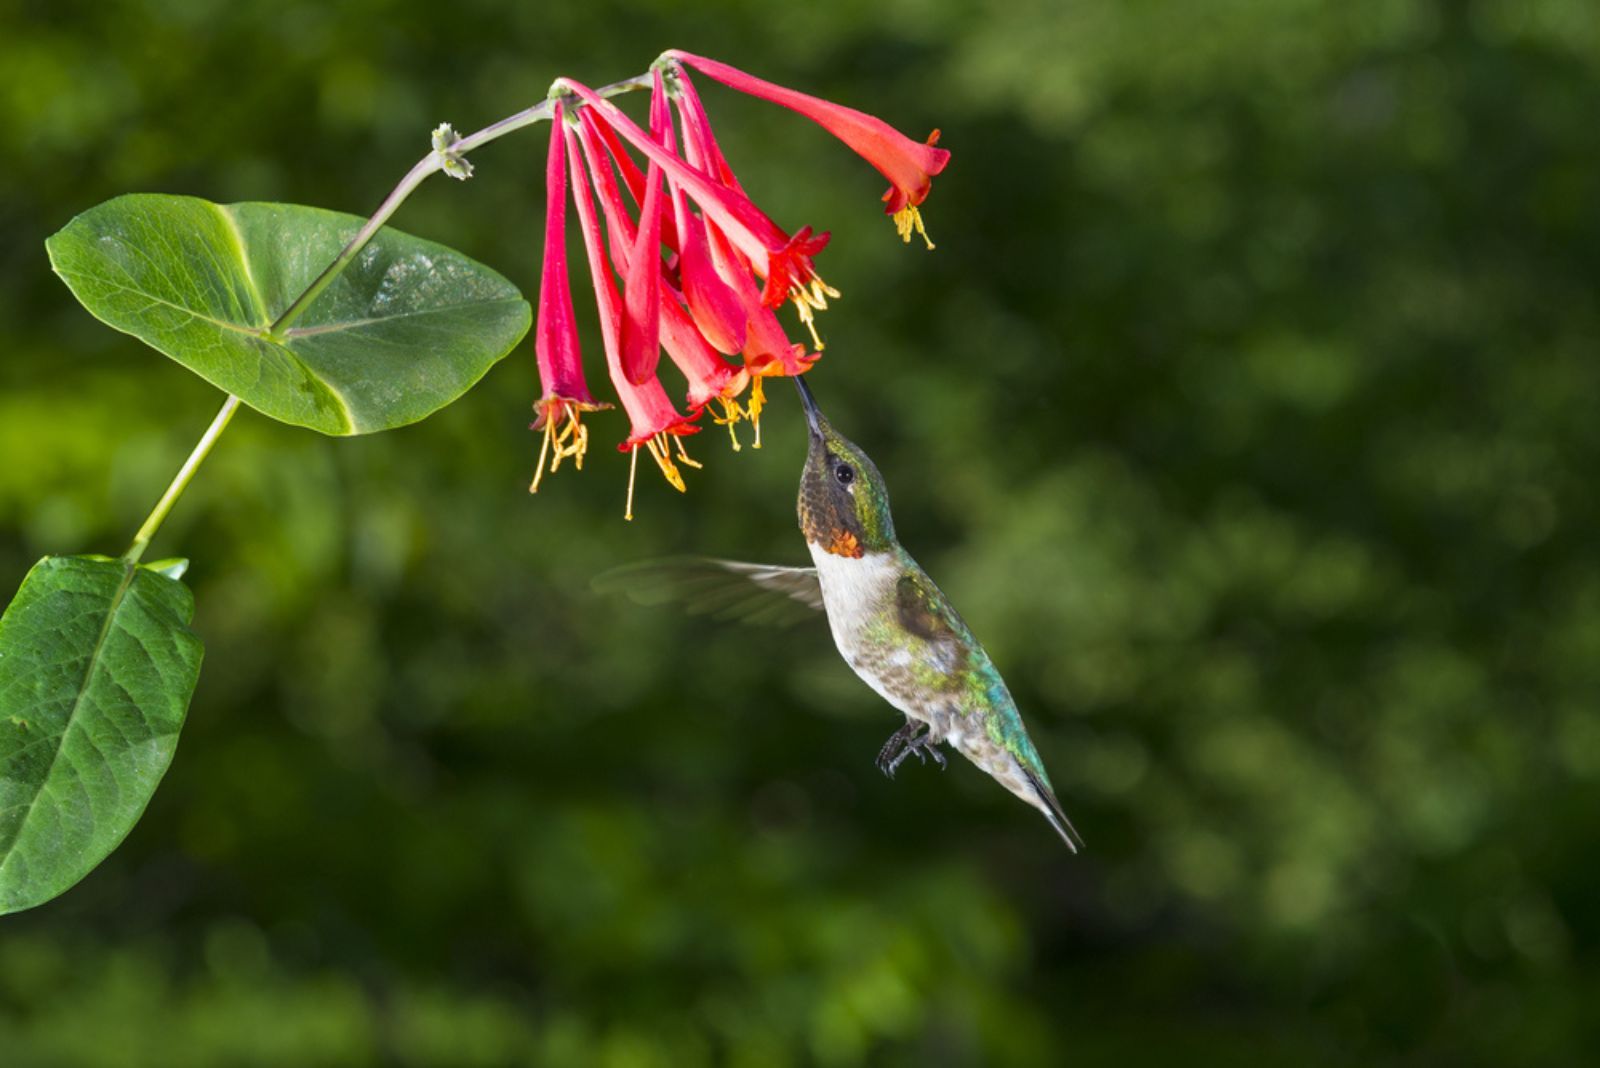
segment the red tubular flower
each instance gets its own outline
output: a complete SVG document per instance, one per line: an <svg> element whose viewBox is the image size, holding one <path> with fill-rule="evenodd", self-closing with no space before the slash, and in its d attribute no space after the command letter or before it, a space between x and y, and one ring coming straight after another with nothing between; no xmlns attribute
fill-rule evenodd
<svg viewBox="0 0 1600 1068"><path fill-rule="evenodd" d="M604 220L613 265L620 271L625 271L625 266L629 261L638 230L624 203L613 171L606 161L607 156L600 148L606 128L603 122L597 119L588 108L577 111L578 126L576 134ZM642 204L645 197L642 173L636 203Z"/></svg>
<svg viewBox="0 0 1600 1068"><path fill-rule="evenodd" d="M549 457L552 474L564 458L571 457L580 471L588 440L588 429L581 424L580 413L604 407L594 401L582 373L580 348L568 276L565 234L566 171L561 106L557 103L547 166L547 214L535 349L543 396L534 406L537 417L532 428L543 432L539 461L529 492L537 492Z"/></svg>
<svg viewBox="0 0 1600 1068"><path fill-rule="evenodd" d="M697 412L714 402L718 410L711 415L716 424L728 426L733 450L741 449L733 426L748 414L736 400L752 379L748 371L734 367L721 358L705 339L683 307L673 299L662 304L661 340L671 359L688 381L688 407ZM756 441L759 447L759 421L755 425Z"/></svg>
<svg viewBox="0 0 1600 1068"><path fill-rule="evenodd" d="M903 239L915 232L928 239L918 209L950 155L932 142L917 144L871 116L763 81L726 65L686 53L669 52L651 69L652 94L648 133L600 94L570 79L557 80L550 105L557 129L547 162L547 223L536 344L543 394L535 407L545 439L532 489L537 489L549 454L551 472L568 456L581 465L588 438L579 413L597 407L583 378L565 254L566 189L571 184L598 310L608 374L631 424L619 450L630 454L627 516L630 520L639 450L647 450L671 485L685 489L679 465L694 466L681 441L708 407L715 422L728 426L737 451L736 421L750 419L759 449L764 378L804 374L820 354L790 340L773 309L791 299L820 351L813 315L837 295L816 273L814 262L829 240L807 226L788 234L751 201L725 158L690 77L690 67L732 87L799 112L835 134L891 180L885 199ZM656 375L663 348L687 381L687 417L673 406ZM632 79L606 90L607 95L641 84ZM742 356L742 368L722 357Z"/></svg>
<svg viewBox="0 0 1600 1068"><path fill-rule="evenodd" d="M771 308L763 303L753 280L724 236L713 227L707 227L712 260L718 271L739 299L746 315L745 343L742 353L746 368L750 372L751 395L743 410L754 429L753 447L761 448L760 414L765 404L763 378L775 375L790 376L803 374L818 357L819 353L807 354L804 345L791 342Z"/></svg>
<svg viewBox="0 0 1600 1068"><path fill-rule="evenodd" d="M746 319L746 340L742 353L747 367L756 375L791 375L803 373L816 358L818 354L807 355L803 345L790 342L773 312L761 299L754 281L722 234L713 228L708 228L711 259L720 277L725 280L739 301Z"/></svg>
<svg viewBox="0 0 1600 1068"><path fill-rule="evenodd" d="M791 298L799 308L802 320L810 324L810 309L826 306L825 296L838 296L818 276L810 259L826 245L828 234L813 235L808 226L792 238L739 191L728 187L660 146L616 107L584 85L565 78L560 84L574 92L636 149L662 168L669 183L680 185L698 203L707 216L751 262L755 271L768 281L762 299L771 307Z"/></svg>
<svg viewBox="0 0 1600 1068"><path fill-rule="evenodd" d="M671 191L676 228L682 239L678 269L682 290L689 312L704 338L718 351L731 355L743 349L745 338L745 315L736 295L717 273L710 259L706 222L688 206L688 199L681 186L674 184ZM669 138L664 144L670 151L675 147L670 137L671 126L667 124ZM685 148L690 149L691 135L686 125Z"/></svg>
<svg viewBox="0 0 1600 1068"><path fill-rule="evenodd" d="M814 311L827 309L827 298L839 296L838 292L821 281L811 266L811 257L819 254L827 241L827 234L815 239L807 226L791 239L787 256L772 266L762 297L763 301L774 307L786 295L794 302L799 316L819 350L824 346L814 325ZM722 153L687 70L680 66L675 69L675 103L684 128L684 158L693 166L720 179L724 185L742 193L742 188Z"/></svg>
<svg viewBox="0 0 1600 1068"><path fill-rule="evenodd" d="M674 183L671 188L675 228L682 238L676 265L683 295L690 315L703 336L717 351L731 355L743 349L745 334L745 316L736 296L717 274L710 260L705 221L689 207L683 188ZM656 114L652 112L652 133L669 152L676 149L670 116L662 116L661 136L657 135ZM696 161L693 135L685 123L685 149L692 164ZM723 167L724 185L739 189L730 171ZM659 69L653 73L657 86L664 91L664 80Z"/></svg>
<svg viewBox="0 0 1600 1068"><path fill-rule="evenodd" d="M621 359L624 372L631 383L638 384L653 376L659 359L660 345L661 263L661 178L659 165L651 161L646 176L646 190L640 206L640 223L627 252L627 260L614 263L625 279ZM670 125L665 88L657 71L654 76L656 87L651 106L651 134L659 140L663 125ZM591 170L610 167L597 150L588 157Z"/></svg>
<svg viewBox="0 0 1600 1068"><path fill-rule="evenodd" d="M680 66L675 68L675 93L673 98L685 131L685 157L689 162L717 178L725 185L742 192L742 187L721 152L700 99L686 70Z"/></svg>
<svg viewBox="0 0 1600 1068"><path fill-rule="evenodd" d="M659 328L659 343L689 382L688 407L696 413L715 400L721 412L712 417L717 423L731 427L745 415L737 400L750 376L719 358L691 318L659 276L663 266L657 252L653 265L657 272L655 287ZM632 285L641 260L635 256L648 257L636 236L637 231L627 214L613 176L605 165L604 124L586 109L579 114L578 141L595 181L596 192L614 252L619 248L629 249L615 265ZM662 128L663 143L670 149L672 145L670 130ZM744 312L734 304L742 337ZM628 331L628 318L623 319L623 337ZM680 449L680 459L694 465ZM732 438L736 452L739 447L736 436Z"/></svg>
<svg viewBox="0 0 1600 1068"><path fill-rule="evenodd" d="M735 293L718 274L711 260L704 221L692 213L685 203L681 190L674 190L674 213L682 243L678 267L683 293L691 315L700 332L717 351L731 355L739 352L745 344L745 316Z"/></svg>
<svg viewBox="0 0 1600 1068"><path fill-rule="evenodd" d="M670 51L665 56L681 62L734 89L787 108L808 117L833 134L883 174L892 184L883 199L901 237L908 242L914 229L932 249L918 207L930 192L932 177L942 172L950 157L949 151L935 147L939 133L936 129L926 143L918 143L871 115L759 79L728 65L681 51Z"/></svg>
<svg viewBox="0 0 1600 1068"><path fill-rule="evenodd" d="M686 488L672 457L669 440L698 431L692 424L692 417L684 417L675 410L656 377L650 377L643 383L631 383L623 369L620 348L621 321L620 298L613 275L604 255L601 232L580 161L582 152L576 131L566 125L568 165L596 297L609 375L631 423L631 433L618 449L633 453L625 518L632 519L633 476L637 465L637 450L645 446L670 484L681 492Z"/></svg>
<svg viewBox="0 0 1600 1068"><path fill-rule="evenodd" d="M617 134L606 123L595 120L588 109L583 109L578 112L580 117L604 146L621 177L636 206L642 206L645 189L645 175L627 152ZM662 245L676 253L679 246L673 219L670 214L662 214Z"/></svg>

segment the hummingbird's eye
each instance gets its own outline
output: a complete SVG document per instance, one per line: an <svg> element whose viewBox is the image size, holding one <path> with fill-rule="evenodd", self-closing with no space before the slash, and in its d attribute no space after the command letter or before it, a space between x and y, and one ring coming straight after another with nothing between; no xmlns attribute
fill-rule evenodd
<svg viewBox="0 0 1600 1068"><path fill-rule="evenodd" d="M843 486L849 486L853 481L855 477L855 471L850 465L841 463L835 469L835 476L838 482Z"/></svg>

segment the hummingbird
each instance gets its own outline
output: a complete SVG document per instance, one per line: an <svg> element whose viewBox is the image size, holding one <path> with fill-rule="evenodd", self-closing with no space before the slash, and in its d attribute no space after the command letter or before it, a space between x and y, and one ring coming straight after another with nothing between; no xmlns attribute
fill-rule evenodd
<svg viewBox="0 0 1600 1068"><path fill-rule="evenodd" d="M598 578L596 588L623 590L642 603L687 600L689 610L770 622L784 621L796 605L825 611L837 649L853 671L907 719L880 749L875 765L891 778L910 756L946 767L942 746L952 747L1019 798L1040 811L1074 853L1083 842L1060 805L1016 705L995 665L948 599L897 540L884 479L868 455L831 426L802 377L795 376L809 428L809 446L798 495L798 518L815 566L802 568L700 558L679 558L621 568Z"/></svg>

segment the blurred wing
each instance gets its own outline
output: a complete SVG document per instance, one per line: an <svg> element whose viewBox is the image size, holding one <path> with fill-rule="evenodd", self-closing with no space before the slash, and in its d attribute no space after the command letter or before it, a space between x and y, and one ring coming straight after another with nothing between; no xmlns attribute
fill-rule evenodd
<svg viewBox="0 0 1600 1068"><path fill-rule="evenodd" d="M627 565L598 575L591 586L602 594L622 593L640 605L653 606L676 603L692 614L705 614L720 619L786 627L808 618L825 608L816 569L777 566L698 557L674 557Z"/></svg>

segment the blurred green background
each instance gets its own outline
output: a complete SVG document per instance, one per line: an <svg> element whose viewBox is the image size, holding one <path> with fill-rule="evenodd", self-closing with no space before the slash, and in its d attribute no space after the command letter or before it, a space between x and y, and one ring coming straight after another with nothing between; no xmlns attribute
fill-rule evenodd
<svg viewBox="0 0 1600 1068"><path fill-rule="evenodd" d="M596 417L590 463L529 497L534 359L527 343L459 403L418 427L340 442L242 414L151 550L189 556L207 662L177 759L143 822L106 865L50 906L0 920L0 1064L31 1065L1366 1064L1575 1065L1600 1048L1600 562L1595 551L1600 425L1600 8L1588 0L820 2L803 5L571 3L0 0L0 572L9 590L42 554L121 550L217 407L213 389L90 318L50 273L41 241L77 212L128 190L299 202L365 214L423 151L438 121L471 130L538 99L558 73L597 83L638 73L664 47L685 47L878 114L919 136L937 125L955 158L925 207L938 252L900 246L879 209L880 177L805 121L706 84L702 92L744 182L781 223L834 231L821 268L845 296L822 319L830 347L813 380L826 409L883 467L904 541L952 596L1004 671L1089 851L1069 857L1041 819L965 764L880 777L871 760L899 719L847 671L822 627L753 631L593 597L588 579L623 561L681 552L803 563L792 511L803 438L790 391L775 389L760 453L704 435L687 498L642 469L636 523L623 524L622 417ZM544 130L486 147L470 184L432 181L399 214L399 228L454 245L537 292Z"/></svg>

